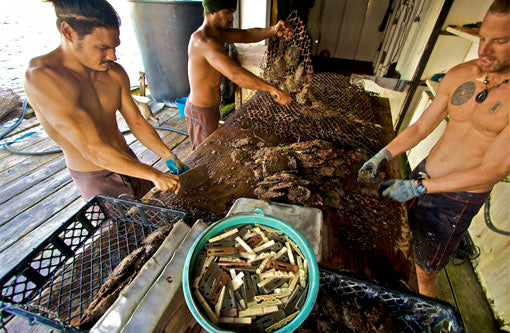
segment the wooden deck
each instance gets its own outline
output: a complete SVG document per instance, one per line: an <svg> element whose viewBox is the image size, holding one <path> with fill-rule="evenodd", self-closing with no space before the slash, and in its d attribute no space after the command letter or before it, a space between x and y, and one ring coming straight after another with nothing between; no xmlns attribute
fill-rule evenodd
<svg viewBox="0 0 510 333"><path fill-rule="evenodd" d="M62 153L38 156L31 156L19 155L0 149L0 225L0 276L4 275L10 268L18 262L62 223L74 214L85 203L75 187L67 170ZM58 148L42 129L35 117L25 121L14 131L7 138L34 133L14 143L11 147L23 152L46 151L53 150ZM156 130L163 140L181 159L185 159L191 151L191 146L187 137L179 133L163 130ZM166 165L155 154L145 148L131 133L125 135L126 141L142 162L156 167L161 170L166 170ZM177 109L171 108L165 108L156 115L159 125L165 126L186 131L185 120L179 116ZM119 128L124 129L128 128L119 115Z"/></svg>

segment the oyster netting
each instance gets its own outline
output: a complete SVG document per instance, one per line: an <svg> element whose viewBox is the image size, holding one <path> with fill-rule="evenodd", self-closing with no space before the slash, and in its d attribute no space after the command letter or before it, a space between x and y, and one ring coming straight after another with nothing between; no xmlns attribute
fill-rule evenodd
<svg viewBox="0 0 510 333"><path fill-rule="evenodd" d="M233 121L242 127L273 134L282 137L292 137L298 140L306 140L323 139L347 146L358 147L362 146L374 153L383 146L384 131L381 125L381 113L385 106L380 101L378 97L366 92L360 82L355 82L349 77L334 73L322 73L314 74L311 59L311 39L297 13L293 12L285 22L294 32L291 39L280 38L269 46L261 66L264 80L289 93L295 101L286 107L277 103L271 95L265 92L258 91L235 112Z"/></svg>
<svg viewBox="0 0 510 333"><path fill-rule="evenodd" d="M10 89L0 89L0 121L2 121L8 117L12 117L15 116L15 112L19 111L21 108L21 104L20 97Z"/></svg>

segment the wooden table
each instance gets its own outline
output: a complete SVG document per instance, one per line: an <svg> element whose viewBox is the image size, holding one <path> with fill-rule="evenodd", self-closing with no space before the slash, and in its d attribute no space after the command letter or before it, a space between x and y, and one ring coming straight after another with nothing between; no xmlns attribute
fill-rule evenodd
<svg viewBox="0 0 510 333"><path fill-rule="evenodd" d="M189 205L200 210L210 211L212 215L219 219L224 217L235 200L242 197L251 198L256 198L253 192L256 186L256 180L251 169L233 161L230 156L234 148L229 143L244 138L257 139L252 131L240 128L233 124L232 119L229 119L217 130L184 161L191 167L203 164L207 166L211 180L211 184L193 193L187 199ZM318 207L323 211L326 229L323 236L323 245L322 262L318 263L323 267L335 270L348 270L360 276L379 281L391 285L396 285L396 281L409 281L414 264L411 254L410 234L407 225L407 215L402 205L395 205L396 209L395 216L399 218L395 222L400 226L398 239L387 240L386 244L377 244L377 250L369 253L360 253L351 251L343 246L335 234L348 222L333 209L326 207ZM387 104L384 126L386 130L388 143L393 136L389 106L385 98L382 102ZM388 167L386 171L396 178L400 178L398 160L394 160ZM159 195L160 199L169 206L173 205L173 195ZM366 221L377 226L378 221ZM216 220L204 221L210 223Z"/></svg>
<svg viewBox="0 0 510 333"><path fill-rule="evenodd" d="M400 235L395 239L390 239L382 244L377 244L375 251L360 253L349 249L342 244L337 234L348 222L333 209L321 206L324 216L325 229L323 233L322 261L318 264L322 267L335 270L348 270L356 276L375 280L386 285L397 287L400 281L405 281L413 285L413 274L414 264L411 252L410 232L407 226L407 216L403 205L394 204L396 208L395 215ZM257 136L251 131L236 126L231 117L186 159L185 163L191 167L204 164L208 167L211 183L195 192L187 199L191 208L210 211L212 215L222 218L226 215L230 207L235 200L242 197L255 198L254 191L257 182L251 169L232 160L231 155L234 149L229 143L245 138L257 140ZM165 331L170 332L178 331L197 332L201 331L200 326L195 322L186 306L182 306L171 317ZM381 100L386 106L382 125L385 129L386 141L390 141L394 136L392 128L389 104L386 100ZM400 178L400 169L397 159L387 166L386 172L396 178ZM159 199L169 206L173 206L173 196L159 194ZM379 221L366 221L375 225ZM184 305L184 298L178 300ZM357 173L357 169L352 172Z"/></svg>

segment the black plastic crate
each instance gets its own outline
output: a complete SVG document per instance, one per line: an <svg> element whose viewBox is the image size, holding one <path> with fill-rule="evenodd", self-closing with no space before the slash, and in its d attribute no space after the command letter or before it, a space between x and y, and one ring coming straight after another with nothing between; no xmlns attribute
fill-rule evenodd
<svg viewBox="0 0 510 333"><path fill-rule="evenodd" d="M5 326L14 314L26 318L32 323L40 323L57 330L73 332L71 321L79 319L108 276L124 257L137 248L147 235L162 226L173 223L185 218L188 212L139 202L100 196L95 196L85 205L0 279L1 292L0 317L0 332L5 330Z"/></svg>
<svg viewBox="0 0 510 333"><path fill-rule="evenodd" d="M320 269L320 289L319 296L322 291L339 303L344 299L355 298L360 301L360 304L378 304L382 305L390 316L396 332L414 332L418 333L427 332L465 332L462 320L458 314L450 304L414 293L410 292L404 292L384 287L343 274L323 269ZM368 310L361 307L360 311Z"/></svg>

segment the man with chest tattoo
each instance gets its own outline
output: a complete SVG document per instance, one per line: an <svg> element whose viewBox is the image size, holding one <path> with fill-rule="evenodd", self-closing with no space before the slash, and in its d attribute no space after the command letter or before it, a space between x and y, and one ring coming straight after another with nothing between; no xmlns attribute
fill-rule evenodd
<svg viewBox="0 0 510 333"><path fill-rule="evenodd" d="M117 125L115 111L119 110L134 135L148 148L166 161L168 166L182 170L183 166L176 156L162 141L151 125L144 119L131 97L129 79L123 68L116 62L115 49L119 44L119 18L112 6L105 0L52 0L57 17L57 27L61 34L61 45L52 52L32 59L25 74L24 86L29 100L34 109L38 119L46 132L62 149L68 169L84 201L97 194L115 197L126 192L140 198L154 185L163 192L179 190L180 184L177 176L166 174L148 165L141 163L127 144Z"/></svg>
<svg viewBox="0 0 510 333"><path fill-rule="evenodd" d="M418 283L420 293L434 298L438 291L438 274L455 252L472 219L488 197L493 186L510 173L510 0L496 0L492 4L482 22L478 52L479 59L467 62L454 67L442 79L436 97L418 120L399 134L395 139L362 166L359 173L370 171L373 178L382 166L392 158L414 147L424 139L448 116L449 120L444 133L425 159L413 170L409 180L392 180L381 182L379 189L383 195L401 202L408 202L410 227L412 231Z"/></svg>

